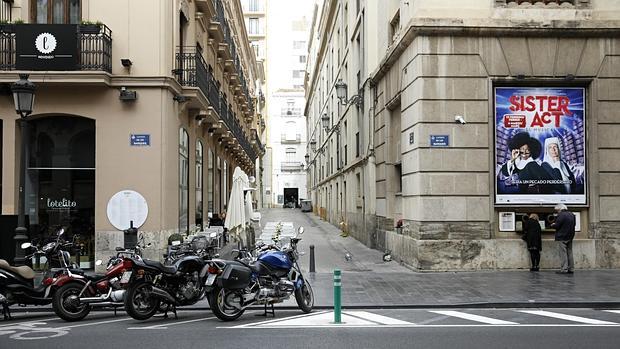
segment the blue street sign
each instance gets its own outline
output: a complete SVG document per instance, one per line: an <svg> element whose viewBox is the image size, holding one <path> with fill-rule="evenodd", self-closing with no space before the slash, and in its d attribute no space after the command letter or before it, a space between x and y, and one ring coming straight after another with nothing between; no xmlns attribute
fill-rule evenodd
<svg viewBox="0 0 620 349"><path fill-rule="evenodd" d="M449 145L449 135L430 135L430 146L433 147L448 147Z"/></svg>
<svg viewBox="0 0 620 349"><path fill-rule="evenodd" d="M150 146L150 134L131 134L130 139L130 145L133 146Z"/></svg>

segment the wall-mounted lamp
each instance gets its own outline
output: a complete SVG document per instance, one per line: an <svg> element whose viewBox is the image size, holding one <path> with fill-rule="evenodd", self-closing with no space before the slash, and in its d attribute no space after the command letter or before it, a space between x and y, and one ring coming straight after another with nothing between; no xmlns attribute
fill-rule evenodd
<svg viewBox="0 0 620 349"><path fill-rule="evenodd" d="M121 87L119 98L120 100L125 101L135 101L137 98L137 92L135 91L127 90L126 87Z"/></svg>
<svg viewBox="0 0 620 349"><path fill-rule="evenodd" d="M195 119L198 123L199 128L203 123L204 123L206 119L206 115L202 114L198 114L195 117Z"/></svg>
<svg viewBox="0 0 620 349"><path fill-rule="evenodd" d="M132 65L133 64L131 60L127 58L121 58L121 62L122 66L127 67L125 68L130 68Z"/></svg>
<svg viewBox="0 0 620 349"><path fill-rule="evenodd" d="M337 97L342 105L354 104L358 107L363 108L363 94L358 94L354 95L349 99L347 99L347 84L342 81L340 78L335 84Z"/></svg>
<svg viewBox="0 0 620 349"><path fill-rule="evenodd" d="M324 113L321 119L323 128L324 128L326 132L329 130L330 124L330 117L326 114L328 113Z"/></svg>
<svg viewBox="0 0 620 349"><path fill-rule="evenodd" d="M307 153L304 157L306 164L309 164L310 155L308 154Z"/></svg>
<svg viewBox="0 0 620 349"><path fill-rule="evenodd" d="M315 139L312 139L310 142L310 146L312 151L316 151L316 145L317 143Z"/></svg>

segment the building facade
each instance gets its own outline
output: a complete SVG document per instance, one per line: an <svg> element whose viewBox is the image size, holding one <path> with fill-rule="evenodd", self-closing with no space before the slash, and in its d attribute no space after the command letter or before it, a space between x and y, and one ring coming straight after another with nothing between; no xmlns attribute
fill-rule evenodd
<svg viewBox="0 0 620 349"><path fill-rule="evenodd" d="M12 22L1 27L0 81L6 98L0 109L2 169L2 245L13 249L11 226L19 206L19 156L26 155L25 207L30 238L47 238L62 224L70 234L80 234L87 254L81 257L82 266L91 267L94 260L106 258L125 243L123 232L132 222L154 246L145 252L147 258L161 259L169 234L193 230L225 212L235 167L239 166L250 175L256 175L255 162L263 150L257 141L256 82L259 78L257 63L246 34L241 6L239 0L131 0L117 1L114 6L103 0L63 1L52 2L21 0L1 3L8 7ZM37 87L33 114L26 118L27 128L20 121L10 96L10 84L18 80L18 73L27 73ZM22 136L28 147L25 155L19 152ZM25 24L12 24L21 19Z"/></svg>
<svg viewBox="0 0 620 349"><path fill-rule="evenodd" d="M308 16L312 3L305 1L273 1L267 1L267 12L270 19L266 40L268 102L269 106L267 122L267 146L270 150L270 166L271 184L265 187L265 196L270 198L270 207L298 206L301 199L306 199L306 168L305 157L307 150L306 124L303 115L303 106L305 102L303 89L307 51L309 20Z"/></svg>
<svg viewBox="0 0 620 349"><path fill-rule="evenodd" d="M529 267L528 254L521 239L523 215L537 212L544 232L542 267L559 267L549 223L553 221L553 205L565 202L578 220L574 251L577 268L620 267L617 202L620 197L615 185L618 175L615 107L618 102L618 66L615 57L620 46L620 7L614 2L580 0L518 1L390 1L378 3L370 1L325 1L313 29L313 46L307 84L309 134L318 142L311 167L311 194L321 216L350 230L351 234L371 247L391 251L394 257L413 268L427 270L467 270ZM368 173L359 190L347 166L331 168L332 158L350 157L350 129L344 143L338 140L338 130L355 123L349 116L359 105L363 124L372 128L361 134L369 137L359 172ZM348 96L338 105L337 86L340 79L348 86ZM331 115L334 108L342 109L336 118ZM360 196L364 215L360 218Z"/></svg>

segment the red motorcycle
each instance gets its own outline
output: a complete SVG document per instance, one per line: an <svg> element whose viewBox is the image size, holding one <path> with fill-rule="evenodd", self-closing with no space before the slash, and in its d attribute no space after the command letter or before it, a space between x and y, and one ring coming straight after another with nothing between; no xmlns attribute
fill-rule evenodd
<svg viewBox="0 0 620 349"><path fill-rule="evenodd" d="M117 254L109 259L105 274L99 275L85 276L83 279L78 277L57 290L54 295L52 305L55 312L59 317L67 321L79 321L88 315L92 306L113 306L116 314L116 308L124 306L125 289L121 283L124 272L132 269L133 265L132 259L141 260L142 249L151 245L144 245L143 237L134 249L116 248ZM102 265L101 260L97 260L96 265Z"/></svg>

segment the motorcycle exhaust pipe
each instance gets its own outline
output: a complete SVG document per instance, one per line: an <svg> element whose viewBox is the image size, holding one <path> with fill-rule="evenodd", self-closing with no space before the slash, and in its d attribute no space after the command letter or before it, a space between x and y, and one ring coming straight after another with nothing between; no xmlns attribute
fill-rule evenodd
<svg viewBox="0 0 620 349"><path fill-rule="evenodd" d="M161 298L165 300L171 304L177 304L177 301L166 291L162 289L152 286L152 288L151 293L155 296L159 298Z"/></svg>
<svg viewBox="0 0 620 349"><path fill-rule="evenodd" d="M108 294L102 295L98 297L83 297L79 298L80 302L89 304L92 303L98 303L108 301L110 297L112 290L110 287Z"/></svg>
<svg viewBox="0 0 620 349"><path fill-rule="evenodd" d="M122 303L124 300L124 296L125 290L120 290L114 291L113 292L111 288L108 293L104 295L97 297L84 297L79 299L83 303L91 304L96 303L109 303L113 304L118 303Z"/></svg>

